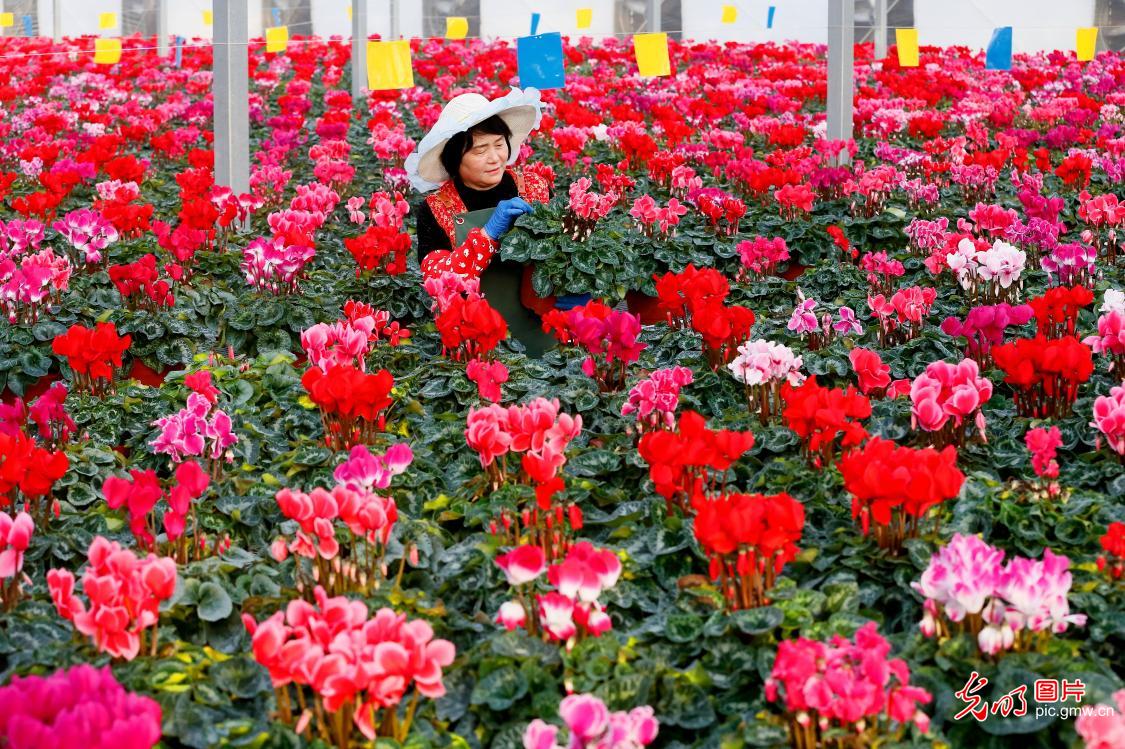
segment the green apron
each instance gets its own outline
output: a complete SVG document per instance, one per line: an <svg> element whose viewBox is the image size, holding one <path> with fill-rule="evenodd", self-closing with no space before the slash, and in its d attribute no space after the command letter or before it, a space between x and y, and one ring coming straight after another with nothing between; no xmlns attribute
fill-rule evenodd
<svg viewBox="0 0 1125 749"><path fill-rule="evenodd" d="M480 277L480 288L490 305L496 309L506 321L511 337L520 341L524 346L529 357L538 357L557 343L554 337L542 330L540 317L522 304L520 297L523 269L522 264L512 261L505 261L495 257ZM463 243L471 229L484 227L495 209L490 208L456 214L454 218L455 235L458 246Z"/></svg>

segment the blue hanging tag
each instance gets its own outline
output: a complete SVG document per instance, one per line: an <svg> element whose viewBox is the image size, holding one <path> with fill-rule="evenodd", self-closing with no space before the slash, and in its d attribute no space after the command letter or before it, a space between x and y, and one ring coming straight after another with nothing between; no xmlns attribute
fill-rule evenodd
<svg viewBox="0 0 1125 749"><path fill-rule="evenodd" d="M281 10L275 6L272 10L273 25L277 26L281 25Z"/></svg>
<svg viewBox="0 0 1125 749"><path fill-rule="evenodd" d="M24 30L24 35L29 37L33 35L33 23L32 16L28 15L24 15L22 18Z"/></svg>
<svg viewBox="0 0 1125 749"><path fill-rule="evenodd" d="M986 52L986 70L1010 70L1012 58L1012 26L995 28Z"/></svg>
<svg viewBox="0 0 1125 749"><path fill-rule="evenodd" d="M536 36L540 20L540 13L536 12L531 13L531 17L530 36Z"/></svg>
<svg viewBox="0 0 1125 749"><path fill-rule="evenodd" d="M565 79L564 57L560 32L552 32L533 36L517 38L517 57L518 71L521 87L531 87L542 90L564 87Z"/></svg>
<svg viewBox="0 0 1125 749"><path fill-rule="evenodd" d="M182 67L182 58L183 46L185 39L184 37L177 35L175 38L175 57L174 61L175 67L180 68Z"/></svg>
<svg viewBox="0 0 1125 749"><path fill-rule="evenodd" d="M772 30L774 19L776 7L775 6L768 6L767 23L767 28Z"/></svg>

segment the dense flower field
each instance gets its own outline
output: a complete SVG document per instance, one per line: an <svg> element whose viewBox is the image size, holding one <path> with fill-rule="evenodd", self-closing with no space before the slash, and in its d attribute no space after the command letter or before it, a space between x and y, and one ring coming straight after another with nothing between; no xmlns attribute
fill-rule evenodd
<svg viewBox="0 0 1125 749"><path fill-rule="evenodd" d="M1119 747L1125 745L1125 470L1125 195L1125 58L1109 52L1081 65L1070 52L1016 58L1012 72L987 71L966 49L923 50L921 67L906 70L857 48L856 141L824 141L825 50L809 45L672 44L674 77L640 80L626 42L567 44L567 88L544 93L548 111L521 156L553 184L552 196L504 239L503 257L537 264L531 283L538 294L593 293L594 302L543 318L561 347L528 360L474 283L450 274L422 284L410 230L411 195L402 163L452 95L471 89L495 98L518 81L511 43L414 41L416 89L374 94L360 112L352 108L346 43L297 39L283 55L251 45L252 193L239 196L213 185L209 48L185 47L182 68L126 44L120 65L94 66L90 40L0 39L0 306L0 661L0 746L205 746L616 747ZM1118 710L1063 718L1060 709L1101 705Z"/></svg>

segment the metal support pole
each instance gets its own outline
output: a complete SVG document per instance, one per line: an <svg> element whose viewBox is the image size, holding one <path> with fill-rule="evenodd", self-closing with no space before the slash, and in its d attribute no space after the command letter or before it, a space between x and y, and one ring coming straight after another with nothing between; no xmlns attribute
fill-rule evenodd
<svg viewBox="0 0 1125 749"><path fill-rule="evenodd" d="M646 0L646 30L651 33L657 32L661 32L661 18L662 0Z"/></svg>
<svg viewBox="0 0 1125 749"><path fill-rule="evenodd" d="M401 37L400 24L400 10L398 0L389 0L389 40L396 40Z"/></svg>
<svg viewBox="0 0 1125 749"><path fill-rule="evenodd" d="M854 0L828 0L828 68L827 91L827 139L832 140L850 140L853 134L853 106L854 86L853 82L854 52ZM847 163L848 155L846 150L840 154L839 164Z"/></svg>
<svg viewBox="0 0 1125 749"><path fill-rule="evenodd" d="M887 0L874 0L874 24L875 28L874 45L874 55L876 60L881 60L885 58L887 54L888 37L887 30Z"/></svg>
<svg viewBox="0 0 1125 749"><path fill-rule="evenodd" d="M158 56L162 59L168 57L169 53L168 26L168 13L167 0L157 0L157 36Z"/></svg>
<svg viewBox="0 0 1125 749"><path fill-rule="evenodd" d="M236 194L249 192L248 56L248 10L246 0L214 0L214 16L213 91L215 136L214 140L216 184L228 187Z"/></svg>
<svg viewBox="0 0 1125 749"><path fill-rule="evenodd" d="M62 39L62 32L61 28L62 20L62 11L61 4L62 0L53 0L52 4L53 36L53 41L58 44Z"/></svg>
<svg viewBox="0 0 1125 749"><path fill-rule="evenodd" d="M367 12L367 0L352 0L352 91L353 105L357 105L363 100L363 93L367 87L367 47L368 35Z"/></svg>

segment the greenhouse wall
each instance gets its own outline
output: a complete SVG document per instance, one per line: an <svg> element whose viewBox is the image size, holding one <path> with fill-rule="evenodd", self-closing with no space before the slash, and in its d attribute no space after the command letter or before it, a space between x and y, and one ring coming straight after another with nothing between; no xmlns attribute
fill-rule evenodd
<svg viewBox="0 0 1125 749"><path fill-rule="evenodd" d="M904 0L901 5L912 5L914 21L922 45L985 47L995 27L1014 26L1013 49L1019 52L1073 48L1077 27L1097 25L1095 0ZM529 33L531 13L540 12L539 31L576 34L575 13L578 8L592 8L592 23L586 33L595 37L646 30L645 0L564 0L548 3L536 0L399 0L399 34L408 37L442 34L446 15L465 15L469 20L471 36L514 38ZM734 4L727 0L665 0L662 29L676 37L704 40L762 42L792 40L826 43L827 0L741 0ZM141 9L125 13L122 0L60 0L63 4L62 33L66 36L131 34L141 29L141 17L155 14L156 0L130 4ZM304 0L302 22L291 22L290 35L351 36L347 2L340 0ZM210 0L168 1L170 33L188 37L212 38L213 28L204 24L203 11L213 8ZM53 35L53 0L9 0L0 6L19 15L35 11L35 28L41 35ZM367 0L369 32L385 37L391 35L390 0ZM250 36L260 36L276 0L247 0L250 4ZM869 0L856 0L856 40L864 39L871 14ZM117 29L99 30L98 17L103 12L115 12L122 21ZM721 6L735 4L738 15L732 24L720 24ZM770 6L775 8L772 27L767 27ZM6 34L19 35L19 22ZM303 5L302 0L294 0L286 6Z"/></svg>

